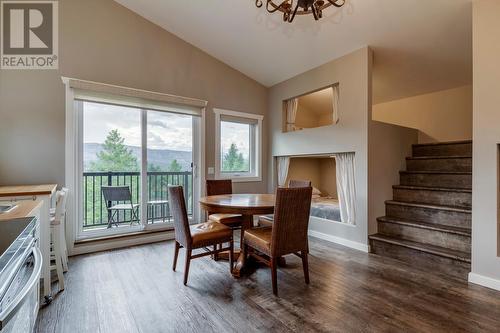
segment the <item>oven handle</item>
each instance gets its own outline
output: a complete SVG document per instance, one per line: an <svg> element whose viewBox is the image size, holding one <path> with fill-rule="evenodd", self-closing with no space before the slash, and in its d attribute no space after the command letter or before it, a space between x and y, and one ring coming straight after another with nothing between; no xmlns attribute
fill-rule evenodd
<svg viewBox="0 0 500 333"><path fill-rule="evenodd" d="M34 258L34 268L31 276L25 286L21 291L17 297L11 302L5 310L0 313L0 330L6 326L9 321L23 305L32 289L39 281L41 272L42 264L42 256L40 251L38 247L33 247L32 251Z"/></svg>

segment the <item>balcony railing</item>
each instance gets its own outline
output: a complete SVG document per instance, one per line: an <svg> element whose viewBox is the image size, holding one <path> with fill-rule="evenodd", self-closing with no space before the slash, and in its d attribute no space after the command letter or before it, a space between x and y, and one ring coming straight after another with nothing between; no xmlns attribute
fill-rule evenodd
<svg viewBox="0 0 500 333"><path fill-rule="evenodd" d="M108 214L103 196L101 190L101 186L129 186L132 196L132 203L136 204L141 202L140 178L140 172L83 172L83 225L84 229L100 228L105 227L108 223ZM164 222L169 222L172 218L168 204L163 202L168 201L168 186L173 185L179 185L183 186L188 212L191 215L193 211L193 196L192 192L193 184L192 171L186 171L184 172L148 172L147 175L147 223ZM115 220L120 224L131 223L131 213L128 211L119 212Z"/></svg>

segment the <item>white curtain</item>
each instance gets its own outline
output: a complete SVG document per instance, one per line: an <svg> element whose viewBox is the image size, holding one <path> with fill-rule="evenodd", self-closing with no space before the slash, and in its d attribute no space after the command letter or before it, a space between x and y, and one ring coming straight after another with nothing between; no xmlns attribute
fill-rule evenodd
<svg viewBox="0 0 500 333"><path fill-rule="evenodd" d="M336 174L337 190L339 198L339 203L342 222L353 225L356 224L356 214L355 210L356 202L355 173L355 153L340 153L334 155L336 162Z"/></svg>
<svg viewBox="0 0 500 333"><path fill-rule="evenodd" d="M280 187L284 187L285 185L288 174L290 161L290 157L280 156L282 157L277 157L277 161L278 185Z"/></svg>
<svg viewBox="0 0 500 333"><path fill-rule="evenodd" d="M332 86L332 94L333 112L333 124L337 124L339 121L339 84Z"/></svg>
<svg viewBox="0 0 500 333"><path fill-rule="evenodd" d="M289 100L285 101L286 121L286 131L288 132L295 131L295 122L297 113L298 103L298 98L294 98Z"/></svg>

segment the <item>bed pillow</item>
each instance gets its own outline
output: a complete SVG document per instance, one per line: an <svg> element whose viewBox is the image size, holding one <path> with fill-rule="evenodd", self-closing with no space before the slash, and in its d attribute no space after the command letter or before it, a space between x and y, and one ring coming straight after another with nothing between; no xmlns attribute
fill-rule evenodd
<svg viewBox="0 0 500 333"><path fill-rule="evenodd" d="M312 199L317 199L321 198L321 196L317 194L312 194Z"/></svg>
<svg viewBox="0 0 500 333"><path fill-rule="evenodd" d="M320 190L315 187L313 187L312 194L315 195L321 196L321 194L322 194Z"/></svg>

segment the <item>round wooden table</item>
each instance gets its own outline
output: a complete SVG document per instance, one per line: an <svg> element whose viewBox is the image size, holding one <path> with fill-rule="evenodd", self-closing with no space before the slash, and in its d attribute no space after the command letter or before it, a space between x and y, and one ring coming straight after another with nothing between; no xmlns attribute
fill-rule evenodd
<svg viewBox="0 0 500 333"><path fill-rule="evenodd" d="M247 229L253 227L253 216L271 214L274 212L275 199L275 195L271 194L232 194L228 195L207 196L200 199L200 204L203 209L212 214L216 213L235 214L240 214L243 216L242 233ZM245 258L240 251L233 273L234 276L239 277L245 264Z"/></svg>

